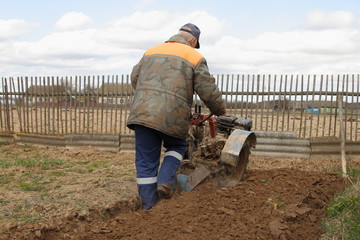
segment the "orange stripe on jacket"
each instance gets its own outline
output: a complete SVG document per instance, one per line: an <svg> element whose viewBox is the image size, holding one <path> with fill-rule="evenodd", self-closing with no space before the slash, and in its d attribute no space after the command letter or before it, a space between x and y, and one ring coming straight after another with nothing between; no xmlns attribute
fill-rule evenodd
<svg viewBox="0 0 360 240"><path fill-rule="evenodd" d="M149 49L145 52L145 56L154 55L167 55L179 57L184 59L196 66L203 57L203 56L191 47L187 45L182 43L172 42L167 42L156 46Z"/></svg>

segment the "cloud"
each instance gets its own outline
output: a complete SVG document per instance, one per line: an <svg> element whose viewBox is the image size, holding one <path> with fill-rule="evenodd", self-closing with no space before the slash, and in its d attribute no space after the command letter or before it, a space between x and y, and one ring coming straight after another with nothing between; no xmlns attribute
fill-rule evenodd
<svg viewBox="0 0 360 240"><path fill-rule="evenodd" d="M336 11L330 12L319 10L314 10L316 11L309 12L306 17L306 22L307 26L311 28L330 29L354 27L356 24L356 18L354 14L350 12L342 11Z"/></svg>
<svg viewBox="0 0 360 240"><path fill-rule="evenodd" d="M278 73L316 74L323 73L358 73L360 68L360 63L359 59L360 53L360 33L359 29L353 27L356 22L355 16L349 12L328 12L318 11L309 13L306 23L312 28L278 32L265 32L253 38L243 39L230 36L223 36L214 43L205 47L204 52L209 64L210 69L216 72L227 73L261 73L265 74Z"/></svg>
<svg viewBox="0 0 360 240"><path fill-rule="evenodd" d="M0 18L0 41L9 40L25 35L34 30L38 25L37 23L28 22L24 20L19 19L1 20Z"/></svg>
<svg viewBox="0 0 360 240"><path fill-rule="evenodd" d="M153 3L155 1L153 0L142 0L140 1L136 4L134 5L134 9L136 9L144 7Z"/></svg>
<svg viewBox="0 0 360 240"><path fill-rule="evenodd" d="M341 29L319 31L313 30L304 30L281 32L268 32L251 39L241 39L230 36L224 36L217 41L214 45L206 47L205 55L208 61L210 69L216 72L229 73L262 73L266 74L275 73L323 73L354 72L359 72L356 68L360 66L359 58L360 54L360 32L356 30Z"/></svg>
<svg viewBox="0 0 360 240"><path fill-rule="evenodd" d="M92 19L88 16L80 12L69 12L62 16L55 24L55 29L58 31L69 31L76 30L92 22Z"/></svg>
<svg viewBox="0 0 360 240"><path fill-rule="evenodd" d="M107 44L145 49L157 43L166 41L171 36L177 33L180 28L185 24L191 22L197 25L201 30L200 43L203 39L207 42L213 41L221 35L222 29L225 22L211 15L204 11L196 11L187 13L183 13L164 11L148 11L146 12L136 11L132 15L121 18L109 23L104 28L99 29L98 40Z"/></svg>
<svg viewBox="0 0 360 240"><path fill-rule="evenodd" d="M313 23L311 28L290 31L276 32L265 32L255 37L246 39L224 34L223 30L229 23L212 15L205 11L181 12L159 11L137 11L130 15L116 19L96 28L86 26L92 19L80 13L73 13L65 14L57 23L58 30L45 36L41 39L33 42L18 40L0 42L0 75L67 75L128 74L139 60L146 49L154 45L165 41L171 36L176 33L183 24L191 22L199 26L202 32L200 38L201 46L200 53L206 57L211 73L246 73L257 74L292 73L301 74L358 73L360 68L360 33L358 29L345 27L341 28L315 28ZM347 24L341 26L352 26Z"/></svg>

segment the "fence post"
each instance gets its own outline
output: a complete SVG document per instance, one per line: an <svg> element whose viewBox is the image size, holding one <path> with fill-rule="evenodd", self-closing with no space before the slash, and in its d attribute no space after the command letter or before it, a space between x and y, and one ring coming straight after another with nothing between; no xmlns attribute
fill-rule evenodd
<svg viewBox="0 0 360 240"><path fill-rule="evenodd" d="M337 95L337 99L339 108L339 113L340 131L340 140L341 146L340 144L341 156L341 163L343 176L346 177L347 175L346 163L345 152L345 136L343 118L343 109L342 105L343 105L342 95L338 94L340 95Z"/></svg>

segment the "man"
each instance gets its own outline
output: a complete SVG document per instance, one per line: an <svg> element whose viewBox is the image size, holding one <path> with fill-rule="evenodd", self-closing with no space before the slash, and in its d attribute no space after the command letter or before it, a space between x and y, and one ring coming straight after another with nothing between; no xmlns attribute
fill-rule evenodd
<svg viewBox="0 0 360 240"><path fill-rule="evenodd" d="M187 147L186 140L189 128L188 121L190 117L194 91L198 94L200 98L214 115L225 115L225 105L214 79L209 73L206 61L194 48L199 48L200 30L196 25L189 23L181 28L178 33L165 42L147 50L138 64L133 69L131 76L131 82L135 92L134 99L128 119L127 126L135 131L137 184L140 197L144 209L150 209L162 198L171 198L176 179L176 172L182 160ZM160 170L159 168L162 142L165 149L164 157Z"/></svg>

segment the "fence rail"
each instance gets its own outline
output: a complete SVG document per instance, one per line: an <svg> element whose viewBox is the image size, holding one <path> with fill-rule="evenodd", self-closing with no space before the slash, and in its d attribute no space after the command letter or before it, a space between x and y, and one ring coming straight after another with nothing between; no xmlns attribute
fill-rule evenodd
<svg viewBox="0 0 360 240"><path fill-rule="evenodd" d="M339 110L343 113L344 127L347 140L356 141L360 140L360 102L359 75L260 75L228 74L226 75L215 75L217 85L222 92L227 106L227 113L253 119L253 129L259 131L293 131L301 138L316 137L339 136L340 132ZM126 128L126 121L133 96L133 92L128 75L109 76L31 77L2 78L0 84L0 133L24 133L40 135L61 136L68 134L131 134L130 130ZM194 94L194 104L200 104L207 110L203 103ZM343 110L339 109L339 101L342 101Z"/></svg>

